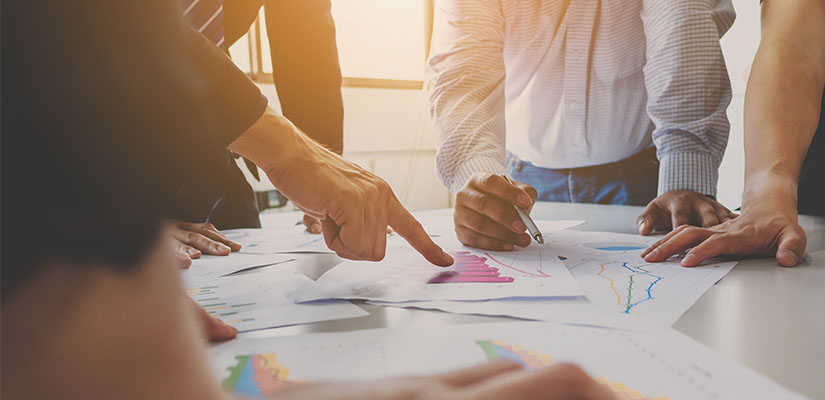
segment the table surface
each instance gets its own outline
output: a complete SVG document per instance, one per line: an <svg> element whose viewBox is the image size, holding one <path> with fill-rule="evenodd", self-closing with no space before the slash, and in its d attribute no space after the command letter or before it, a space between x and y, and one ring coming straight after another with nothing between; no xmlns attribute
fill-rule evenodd
<svg viewBox="0 0 825 400"><path fill-rule="evenodd" d="M728 357L760 372L788 388L810 397L825 399L825 319L825 218L802 216L799 221L808 234L808 247L804 263L794 268L782 268L771 258L741 260L728 275L715 285L676 322L674 328ZM290 335L314 332L330 332L392 327L424 327L436 325L504 321L513 321L508 318L453 314L436 311L377 306L356 302L369 316L258 331L241 334L239 338ZM536 219L581 219L587 223L572 229L626 233L636 233L635 221L642 207L557 203L538 203L531 214ZM340 261L337 256L327 255L300 256L297 261L299 271L315 279Z"/></svg>

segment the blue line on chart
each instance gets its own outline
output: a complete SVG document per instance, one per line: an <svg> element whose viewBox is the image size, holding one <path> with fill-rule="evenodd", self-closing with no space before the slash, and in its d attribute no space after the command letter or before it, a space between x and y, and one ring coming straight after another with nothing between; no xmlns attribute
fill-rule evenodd
<svg viewBox="0 0 825 400"><path fill-rule="evenodd" d="M640 267L635 267L636 269L629 267L627 262L623 262L622 266L632 272L639 275L647 275L656 279L650 284L646 290L648 297L635 303L628 303L627 307L624 313L629 313L632 308L646 301L653 299L651 292L652 287L661 280L664 278L662 277L651 274L649 271L643 269ZM630 278L632 279L632 274Z"/></svg>

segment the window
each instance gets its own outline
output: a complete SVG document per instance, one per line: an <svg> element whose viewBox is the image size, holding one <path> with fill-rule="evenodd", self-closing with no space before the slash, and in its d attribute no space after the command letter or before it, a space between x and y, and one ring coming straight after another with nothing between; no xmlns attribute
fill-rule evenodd
<svg viewBox="0 0 825 400"><path fill-rule="evenodd" d="M332 12L336 27L337 43L344 87L358 87L420 89L423 83L426 57L431 29L432 0L332 0ZM249 73L253 80L263 83L272 83L272 67L268 41L266 35L266 23L262 8L257 19L247 34L229 48L236 64Z"/></svg>

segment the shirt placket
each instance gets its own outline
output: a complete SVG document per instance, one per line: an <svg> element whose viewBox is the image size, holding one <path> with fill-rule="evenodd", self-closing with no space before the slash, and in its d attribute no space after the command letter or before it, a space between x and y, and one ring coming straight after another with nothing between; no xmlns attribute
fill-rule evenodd
<svg viewBox="0 0 825 400"><path fill-rule="evenodd" d="M578 0L571 3L567 14L570 19L566 40L564 83L564 134L569 137L570 152L582 156L588 156L588 141L586 135L587 95L589 84L589 67L590 49L594 32L594 23L598 5L596 0Z"/></svg>

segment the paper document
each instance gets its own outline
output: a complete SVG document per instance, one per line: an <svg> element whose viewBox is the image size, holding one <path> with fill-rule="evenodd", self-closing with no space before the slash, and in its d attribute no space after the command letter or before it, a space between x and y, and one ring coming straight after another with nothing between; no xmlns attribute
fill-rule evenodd
<svg viewBox="0 0 825 400"><path fill-rule="evenodd" d="M271 271L227 277L200 279L184 278L185 292L209 313L242 332L282 326L363 316L369 314L362 309L346 301L335 300L308 304L296 304L294 298L296 293L313 282L306 276L295 274L290 270Z"/></svg>
<svg viewBox="0 0 825 400"><path fill-rule="evenodd" d="M226 256L221 256L203 255L199 258L194 260L188 269L184 270L184 274L198 278L217 277L270 265L281 264L292 260L293 258L288 256L276 254L248 254L233 252Z"/></svg>
<svg viewBox="0 0 825 400"><path fill-rule="evenodd" d="M544 234L546 242L562 259L586 294L587 301L575 300L561 301L501 300L481 302L463 302L435 301L393 304L386 305L433 309L457 313L509 316L530 319L585 324L592 324L596 321L606 326L649 330L673 325L705 292L728 273L736 263L732 262L712 263L692 268L686 268L679 265L679 259L658 263L647 263L639 256L642 250L659 238L615 233L568 231Z"/></svg>
<svg viewBox="0 0 825 400"><path fill-rule="evenodd" d="M798 399L802 397L783 388L760 374L723 358L704 346L673 330L660 334L634 333L617 330L581 327L532 322L465 324L437 327L372 330L254 339L228 342L210 349L211 367L225 388L239 396L267 396L295 386L327 381L372 380L391 377L430 375L472 366L491 360L504 359L515 361L530 371L562 362L577 363L596 380L609 386L624 399L670 399L674 400L733 399Z"/></svg>
<svg viewBox="0 0 825 400"><path fill-rule="evenodd" d="M486 251L455 245L445 248L455 259L454 265L447 268L436 267L429 263L419 254L411 250L389 252L382 262L345 261L329 270L300 296L301 301L335 298L392 301L431 300L480 300L515 297L558 297L583 295L582 290L550 247L534 244L528 247L511 252L500 252Z"/></svg>

